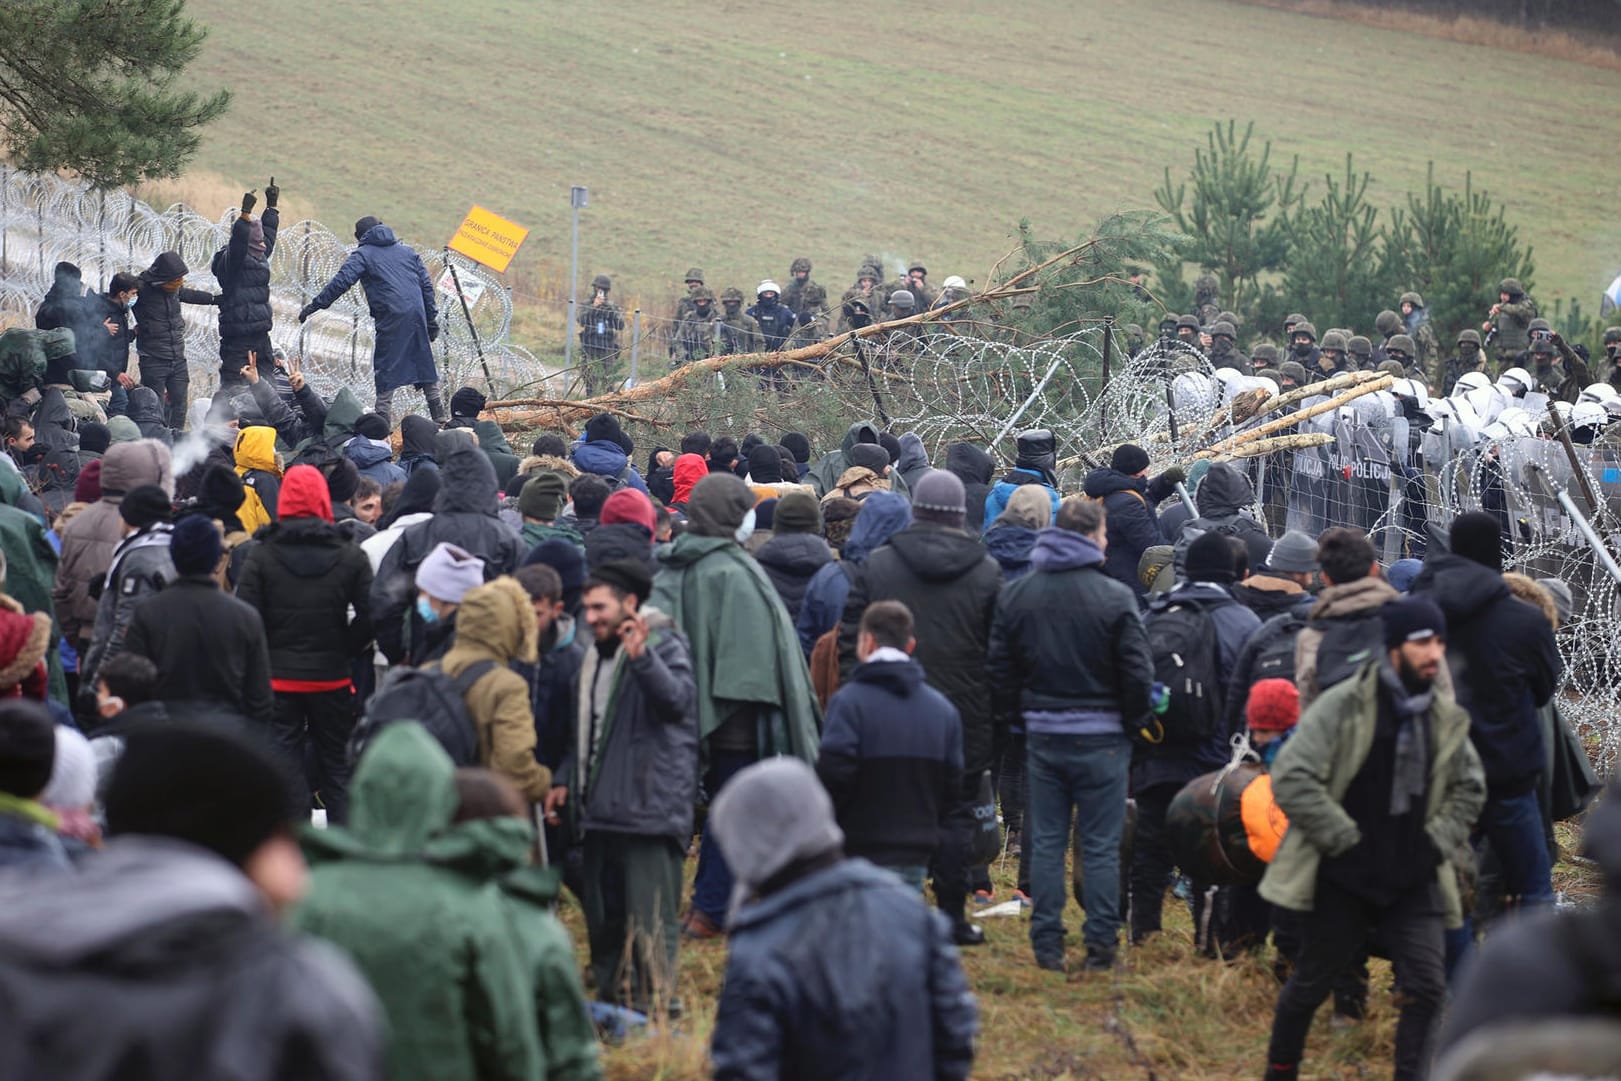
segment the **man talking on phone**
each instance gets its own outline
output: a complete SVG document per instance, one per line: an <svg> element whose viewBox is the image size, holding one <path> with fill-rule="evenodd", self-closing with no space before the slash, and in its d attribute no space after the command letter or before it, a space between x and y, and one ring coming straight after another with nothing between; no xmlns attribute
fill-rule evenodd
<svg viewBox="0 0 1621 1081"><path fill-rule="evenodd" d="M548 822L557 822L561 811L571 810L574 826L583 833L584 905L595 985L600 998L644 1013L665 1008L674 1016L683 857L691 834L697 790L699 738L695 680L688 641L666 614L645 605L653 580L644 560L613 560L599 565L582 588L582 614L596 642L581 664L575 738L558 769L545 805Z"/></svg>

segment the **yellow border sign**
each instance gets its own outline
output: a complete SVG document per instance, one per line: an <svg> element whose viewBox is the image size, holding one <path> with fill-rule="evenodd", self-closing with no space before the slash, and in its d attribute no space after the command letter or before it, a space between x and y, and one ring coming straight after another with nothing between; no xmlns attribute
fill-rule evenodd
<svg viewBox="0 0 1621 1081"><path fill-rule="evenodd" d="M481 207L474 205L455 232L448 245L453 250L499 273L505 271L527 236L528 230Z"/></svg>

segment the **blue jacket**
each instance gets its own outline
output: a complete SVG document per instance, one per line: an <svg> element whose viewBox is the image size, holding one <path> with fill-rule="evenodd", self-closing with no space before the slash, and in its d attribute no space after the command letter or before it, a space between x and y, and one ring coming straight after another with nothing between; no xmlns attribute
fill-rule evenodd
<svg viewBox="0 0 1621 1081"><path fill-rule="evenodd" d="M1217 648L1217 675L1221 686L1228 687L1238 667L1243 646L1262 623L1256 614L1236 601L1225 587L1213 583L1198 582L1181 584L1151 606L1147 624L1152 629L1152 611L1162 603L1194 602L1207 610L1213 624ZM1218 731L1202 745L1195 747L1139 747L1133 761L1131 786L1138 791L1154 785L1174 783L1179 786L1203 774L1224 766L1230 758L1229 732Z"/></svg>
<svg viewBox="0 0 1621 1081"><path fill-rule="evenodd" d="M71 864L65 846L59 837L44 826L20 816L8 813L0 813L0 869L20 869L31 872L71 869Z"/></svg>
<svg viewBox="0 0 1621 1081"><path fill-rule="evenodd" d="M602 477L612 486L622 473L628 486L648 495L648 490L642 477L635 467L629 464L628 456L618 443L605 439L575 443L570 460L581 472L594 474Z"/></svg>
<svg viewBox="0 0 1621 1081"><path fill-rule="evenodd" d="M816 769L832 800L845 840L845 852L886 866L927 865L938 846L946 812L959 802L963 766L962 727L958 711L948 698L925 683L922 667L915 661L881 661L861 664L828 703Z"/></svg>
<svg viewBox="0 0 1621 1081"><path fill-rule="evenodd" d="M531 688L531 704L536 733L535 758L555 772L566 756L574 739L577 717L577 687L584 648L578 634L579 624L565 613L554 622L549 644L542 642L536 664L513 661L512 668L522 674Z"/></svg>
<svg viewBox="0 0 1621 1081"><path fill-rule="evenodd" d="M819 637L839 625L850 586L850 577L845 564L860 565L869 553L887 542L892 535L911 524L911 503L903 496L887 492L877 492L868 496L856 518L842 553L842 560L822 566L807 584L796 622L796 630L806 657L810 656Z"/></svg>
<svg viewBox="0 0 1621 1081"><path fill-rule="evenodd" d="M1056 520L1061 500L1059 494L1039 473L1014 467L1004 479L995 484L985 498L983 523L987 528L1003 513L1014 491L1024 483L1037 483L1048 489L1051 501L1053 520Z"/></svg>
<svg viewBox="0 0 1621 1081"><path fill-rule="evenodd" d="M1029 573L1031 569L1031 552L1038 536L1037 531L1013 524L1004 524L992 528L985 533L983 540L988 552L1002 569L1004 582L1009 584Z"/></svg>
<svg viewBox="0 0 1621 1081"><path fill-rule="evenodd" d="M392 449L387 443L371 440L363 436L356 436L344 446L343 453L356 467L361 476L371 478L383 488L396 481L403 482L407 477L406 470L394 463Z"/></svg>
<svg viewBox="0 0 1621 1081"><path fill-rule="evenodd" d="M421 259L413 249L398 241L390 227L379 224L368 231L328 284L310 303L311 309L325 310L358 282L363 287L375 328L373 366L376 389L383 391L409 385L437 383L439 379L430 346L438 331L434 288Z"/></svg>
<svg viewBox="0 0 1621 1081"><path fill-rule="evenodd" d="M731 923L727 968L712 1037L711 1050L715 1081L854 1081L876 1077L960 1081L970 1075L978 1026L977 1005L967 985L944 917L926 906L921 896L893 875L857 858L815 872L742 909Z"/></svg>

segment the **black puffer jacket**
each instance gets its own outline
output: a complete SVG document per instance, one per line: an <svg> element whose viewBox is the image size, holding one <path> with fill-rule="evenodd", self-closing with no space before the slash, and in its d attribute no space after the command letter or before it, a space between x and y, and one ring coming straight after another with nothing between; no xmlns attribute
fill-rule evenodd
<svg viewBox="0 0 1621 1081"><path fill-rule="evenodd" d="M273 325L273 312L270 300L271 271L270 260L274 251L279 223L279 211L267 207L260 220L265 247L264 254L255 254L250 247L254 223L243 215L233 223L227 246L215 254L211 268L220 285L219 308L219 332L222 339L253 337L268 334Z"/></svg>
<svg viewBox="0 0 1621 1081"><path fill-rule="evenodd" d="M497 516L498 489L490 459L478 449L462 448L451 453L440 466L441 486L435 500L433 518L409 526L384 557L372 585L370 607L378 648L391 663L398 663L406 654L409 643L422 634L422 624L414 611L416 567L440 541L452 543L485 561L484 576L486 582L517 569L526 551L517 533Z"/></svg>
<svg viewBox="0 0 1621 1081"><path fill-rule="evenodd" d="M965 530L973 536L984 532L984 507L996 465L989 454L972 443L960 442L948 446L945 469L957 476L964 484L966 505Z"/></svg>
<svg viewBox="0 0 1621 1081"><path fill-rule="evenodd" d="M337 681L349 676L351 659L362 653L373 638L367 602L373 578L368 557L334 525L312 517L294 517L273 524L260 534L242 569L237 586L237 597L257 609L264 623L273 680ZM349 607L354 606L354 621L349 620Z"/></svg>
<svg viewBox="0 0 1621 1081"><path fill-rule="evenodd" d="M1471 714L1470 736L1485 769L1491 796L1512 796L1530 790L1543 768L1546 749L1537 710L1549 701L1557 687L1561 663L1551 626L1539 610L1513 597L1500 574L1476 562L1451 554L1432 555L1413 585L1412 593L1429 597L1447 617L1447 656L1457 702Z"/></svg>
<svg viewBox="0 0 1621 1081"><path fill-rule="evenodd" d="M130 388L128 416L138 427L143 438L155 439L167 446L173 445L173 432L166 426L163 406L155 390L144 386Z"/></svg>
<svg viewBox="0 0 1621 1081"><path fill-rule="evenodd" d="M754 557L771 581L789 614L791 620L796 622L810 580L819 569L832 561L833 555L825 540L815 533L776 534L754 553Z"/></svg>
<svg viewBox="0 0 1621 1081"><path fill-rule="evenodd" d="M598 526L585 537L585 553L587 569L592 570L606 562L627 559L634 559L643 561L652 573L656 573L659 567L653 557L653 540L645 526L630 522L618 522Z"/></svg>
<svg viewBox="0 0 1621 1081"><path fill-rule="evenodd" d="M1107 548L1103 570L1110 576L1131 588L1140 597L1147 592L1137 572L1141 559L1148 548L1164 543L1149 495L1149 486L1146 478L1127 475L1108 466L1091 471L1085 479L1084 490L1087 497L1102 500L1106 514Z"/></svg>
<svg viewBox="0 0 1621 1081"><path fill-rule="evenodd" d="M189 575L180 577L136 608L125 638L125 651L151 659L160 674L154 694L176 718L235 716L268 726L274 714L265 631L257 610L220 590L212 575Z"/></svg>
<svg viewBox="0 0 1621 1081"><path fill-rule="evenodd" d="M134 315L137 321L137 345L141 360L149 366L155 363L171 363L184 364L186 359L185 340L186 329L181 307L182 303L215 305L218 297L204 291L183 287L173 294L162 288L163 283L184 277L190 271L177 252L162 252L140 276Z"/></svg>
<svg viewBox="0 0 1621 1081"><path fill-rule="evenodd" d="M847 677L856 664L856 640L862 613L873 600L899 600L913 613L917 631L916 659L922 664L928 683L947 696L957 708L963 722L965 783L977 783L979 773L991 767L993 734L991 690L986 663L993 614L1002 583L1002 570L979 541L962 531L927 522L917 522L893 536L887 544L871 553L853 574L838 637L841 678Z"/></svg>

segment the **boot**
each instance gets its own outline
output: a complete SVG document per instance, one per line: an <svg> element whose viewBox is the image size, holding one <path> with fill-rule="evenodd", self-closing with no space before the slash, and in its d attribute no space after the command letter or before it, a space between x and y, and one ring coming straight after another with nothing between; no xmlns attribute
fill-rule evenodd
<svg viewBox="0 0 1621 1081"><path fill-rule="evenodd" d="M438 383L423 389L431 419L437 424L442 426L448 419Z"/></svg>

